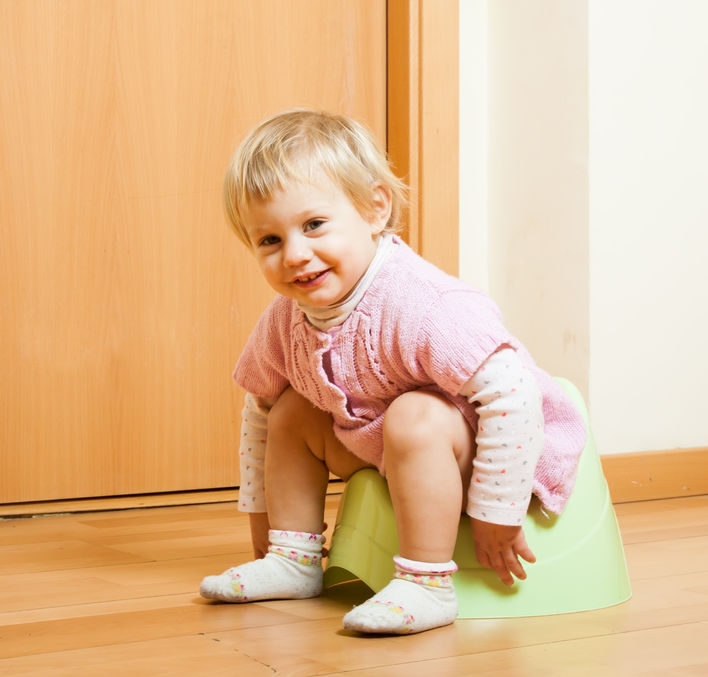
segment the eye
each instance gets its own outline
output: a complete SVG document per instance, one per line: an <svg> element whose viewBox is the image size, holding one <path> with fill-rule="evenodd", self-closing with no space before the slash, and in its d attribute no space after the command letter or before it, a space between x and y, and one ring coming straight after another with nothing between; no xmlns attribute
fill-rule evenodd
<svg viewBox="0 0 708 677"><path fill-rule="evenodd" d="M312 219L305 224L304 228L305 232L316 230L322 226L326 222L322 219Z"/></svg>
<svg viewBox="0 0 708 677"><path fill-rule="evenodd" d="M259 240L258 246L266 247L274 245L280 243L280 237L273 235L267 235Z"/></svg>

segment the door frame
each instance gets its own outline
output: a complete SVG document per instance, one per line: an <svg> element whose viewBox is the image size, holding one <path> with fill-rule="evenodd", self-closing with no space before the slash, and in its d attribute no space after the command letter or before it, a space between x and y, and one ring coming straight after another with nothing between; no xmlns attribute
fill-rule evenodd
<svg viewBox="0 0 708 677"><path fill-rule="evenodd" d="M387 139L389 156L397 173L408 182L410 190L410 205L404 219L406 226L404 236L411 246L425 258L450 274L457 275L459 266L459 0L389 0L387 8Z"/></svg>

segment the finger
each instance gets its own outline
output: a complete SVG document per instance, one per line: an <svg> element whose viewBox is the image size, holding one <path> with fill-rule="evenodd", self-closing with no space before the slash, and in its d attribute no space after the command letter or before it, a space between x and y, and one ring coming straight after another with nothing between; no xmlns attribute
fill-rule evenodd
<svg viewBox="0 0 708 677"><path fill-rule="evenodd" d="M488 569L493 569L488 555L486 551L482 550L479 546L475 546L475 552L476 556L479 563L482 567Z"/></svg>
<svg viewBox="0 0 708 677"><path fill-rule="evenodd" d="M491 563L493 568L502 582L506 585L509 586L513 585L514 581L513 577L509 571L506 563L501 553L497 553L491 557Z"/></svg>
<svg viewBox="0 0 708 677"><path fill-rule="evenodd" d="M514 548L517 555L521 557L527 562L532 563L536 563L536 558L534 554L528 545L522 531L518 538Z"/></svg>
<svg viewBox="0 0 708 677"><path fill-rule="evenodd" d="M533 552L527 547L524 549L516 549L516 553L528 563L536 563L536 558Z"/></svg>
<svg viewBox="0 0 708 677"><path fill-rule="evenodd" d="M523 580L527 578L526 573L521 563L514 552L510 551L505 554L505 562L508 569L513 574L519 579Z"/></svg>

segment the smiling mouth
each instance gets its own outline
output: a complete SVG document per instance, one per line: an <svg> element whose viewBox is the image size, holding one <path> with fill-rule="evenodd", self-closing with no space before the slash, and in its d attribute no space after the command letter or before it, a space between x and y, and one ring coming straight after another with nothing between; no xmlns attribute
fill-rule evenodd
<svg viewBox="0 0 708 677"><path fill-rule="evenodd" d="M326 270L297 277L291 283L300 287L310 287L315 286L322 282L329 272L329 269Z"/></svg>

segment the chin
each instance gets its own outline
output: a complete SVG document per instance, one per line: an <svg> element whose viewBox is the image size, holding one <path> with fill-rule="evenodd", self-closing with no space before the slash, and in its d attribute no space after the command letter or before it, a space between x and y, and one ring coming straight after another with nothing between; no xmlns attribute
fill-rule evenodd
<svg viewBox="0 0 708 677"><path fill-rule="evenodd" d="M301 301L305 305L313 307L319 307L317 308L325 307L336 304L338 300L327 299L319 300L321 299L314 300L310 299L306 299Z"/></svg>

